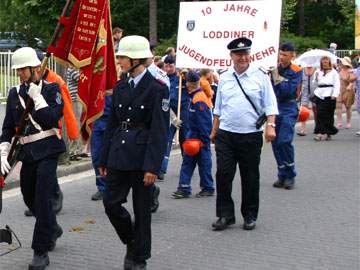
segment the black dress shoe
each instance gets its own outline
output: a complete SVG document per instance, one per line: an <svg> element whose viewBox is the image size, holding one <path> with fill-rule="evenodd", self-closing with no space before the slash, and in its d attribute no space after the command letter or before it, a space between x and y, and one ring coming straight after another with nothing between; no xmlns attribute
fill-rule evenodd
<svg viewBox="0 0 360 270"><path fill-rule="evenodd" d="M134 242L130 242L132 243L127 244L127 249L126 254L124 260L124 270L131 270L133 269L134 261Z"/></svg>
<svg viewBox="0 0 360 270"><path fill-rule="evenodd" d="M146 270L147 266L145 259L144 261L134 261L133 267L132 270Z"/></svg>
<svg viewBox="0 0 360 270"><path fill-rule="evenodd" d="M47 253L38 253L34 252L34 255L32 261L29 265L28 270L44 270L49 264L49 258Z"/></svg>
<svg viewBox="0 0 360 270"><path fill-rule="evenodd" d="M56 215L62 210L63 204L63 194L61 190L58 190L60 191L56 194L54 199L53 200L53 209Z"/></svg>
<svg viewBox="0 0 360 270"><path fill-rule="evenodd" d="M51 247L50 245L49 251L53 251L55 248L56 247L56 243L57 239L61 237L63 233L63 231L61 227L60 227L57 223L53 233L51 240Z"/></svg>
<svg viewBox="0 0 360 270"><path fill-rule="evenodd" d="M235 224L235 217L219 217L217 221L212 224L213 230L216 231L220 231L225 229L230 225Z"/></svg>
<svg viewBox="0 0 360 270"><path fill-rule="evenodd" d="M284 188L288 190L289 190L293 189L295 184L295 180L293 179L286 179L284 182Z"/></svg>
<svg viewBox="0 0 360 270"><path fill-rule="evenodd" d="M284 181L280 180L277 180L277 181L273 183L273 187L278 188L283 188L284 186Z"/></svg>
<svg viewBox="0 0 360 270"><path fill-rule="evenodd" d="M164 181L164 175L165 177L164 173L159 173L157 178L159 182L160 180L160 182Z"/></svg>
<svg viewBox="0 0 360 270"><path fill-rule="evenodd" d="M91 200L95 201L102 200L103 198L103 193L99 191L98 191L92 195Z"/></svg>
<svg viewBox="0 0 360 270"><path fill-rule="evenodd" d="M154 213L156 212L159 207L159 200L160 188L158 186L154 185L153 192L152 197L153 195L152 199L151 212Z"/></svg>
<svg viewBox="0 0 360 270"><path fill-rule="evenodd" d="M24 211L24 215L28 217L33 216L34 216L33 212L29 209L28 209Z"/></svg>
<svg viewBox="0 0 360 270"><path fill-rule="evenodd" d="M243 229L246 230L253 230L256 226L256 220L253 218L247 218L244 220Z"/></svg>

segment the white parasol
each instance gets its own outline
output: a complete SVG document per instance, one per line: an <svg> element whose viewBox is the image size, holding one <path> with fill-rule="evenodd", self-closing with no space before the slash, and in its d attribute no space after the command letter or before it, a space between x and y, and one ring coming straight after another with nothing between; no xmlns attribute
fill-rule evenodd
<svg viewBox="0 0 360 270"><path fill-rule="evenodd" d="M315 67L320 67L320 61L322 57L326 56L330 58L332 64L336 64L337 62L338 57L330 52L325 50L318 49L314 49L309 51L308 51L299 56L295 61L298 64L302 66Z"/></svg>

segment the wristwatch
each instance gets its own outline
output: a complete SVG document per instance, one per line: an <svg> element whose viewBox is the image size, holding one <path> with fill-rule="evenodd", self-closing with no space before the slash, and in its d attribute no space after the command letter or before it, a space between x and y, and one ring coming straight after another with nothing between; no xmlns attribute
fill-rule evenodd
<svg viewBox="0 0 360 270"><path fill-rule="evenodd" d="M275 123L267 123L267 126L270 126L274 128L276 127Z"/></svg>

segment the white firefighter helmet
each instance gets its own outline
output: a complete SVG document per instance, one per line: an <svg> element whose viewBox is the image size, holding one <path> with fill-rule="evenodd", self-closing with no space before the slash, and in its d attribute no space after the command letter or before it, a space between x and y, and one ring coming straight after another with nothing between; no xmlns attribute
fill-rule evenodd
<svg viewBox="0 0 360 270"><path fill-rule="evenodd" d="M12 69L17 69L27 67L35 67L41 65L41 63L37 56L36 52L33 48L29 47L23 47L18 49L13 53L12 58Z"/></svg>
<svg viewBox="0 0 360 270"><path fill-rule="evenodd" d="M150 49L150 44L149 42L146 38L141 36L134 35L132 36L127 36L121 39L119 43L118 52L117 50L116 56L126 56L132 59L140 59L151 58L153 57L152 53Z"/></svg>

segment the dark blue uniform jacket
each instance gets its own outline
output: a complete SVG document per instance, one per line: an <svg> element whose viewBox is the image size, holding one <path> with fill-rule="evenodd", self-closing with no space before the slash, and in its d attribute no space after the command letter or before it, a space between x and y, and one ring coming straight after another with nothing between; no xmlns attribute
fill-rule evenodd
<svg viewBox="0 0 360 270"><path fill-rule="evenodd" d="M123 79L118 82L113 91L111 111L109 117L104 137L103 146L101 154L100 166L117 170L128 171L139 171L150 172L156 174L159 172L167 144L169 125L169 92L167 86L158 81L147 71L136 87L134 89L130 88L127 80ZM129 127L124 123L129 123Z"/></svg>
<svg viewBox="0 0 360 270"><path fill-rule="evenodd" d="M93 131L103 131L107 128L106 127L107 120L110 114L112 102L112 99L111 95L109 96L105 96L105 105L103 113L101 117L94 122L93 127Z"/></svg>
<svg viewBox="0 0 360 270"><path fill-rule="evenodd" d="M296 93L298 85L301 84L302 80L302 73L301 69L297 66L293 64L292 64L286 68L283 68L279 67L279 74L286 79L280 83L276 85L273 85L276 97L277 97L278 103L286 103L290 101L295 101L296 97L297 99Z"/></svg>
<svg viewBox="0 0 360 270"><path fill-rule="evenodd" d="M207 102L207 98L205 94L201 88L190 94L191 102L189 106L189 113L188 124L189 130L186 135L186 139L192 138L193 139L199 139L205 144L211 143L209 137L211 132L212 126L212 117L211 110Z"/></svg>
<svg viewBox="0 0 360 270"><path fill-rule="evenodd" d="M41 93L49 106L35 111L35 109L31 110L31 115L35 121L39 124L44 131L54 128L59 128L59 121L63 115L63 104L59 87L57 83L50 83L43 81ZM54 135L28 144L22 145L18 155L18 160L29 162L40 160L47 157L65 152L66 148L63 140ZM16 87L10 89L7 100L6 113L2 128L2 134L0 138L0 142L11 142L12 137L14 136L24 110L20 102ZM29 121L25 129L24 136L34 134L39 132L30 121ZM20 87L19 93L26 103L30 97L27 95L28 87L24 83Z"/></svg>

